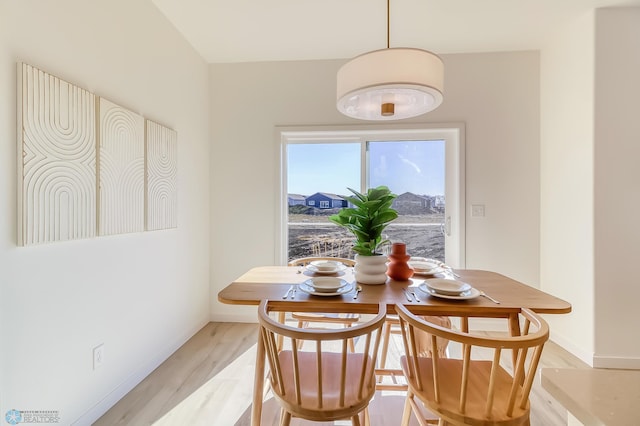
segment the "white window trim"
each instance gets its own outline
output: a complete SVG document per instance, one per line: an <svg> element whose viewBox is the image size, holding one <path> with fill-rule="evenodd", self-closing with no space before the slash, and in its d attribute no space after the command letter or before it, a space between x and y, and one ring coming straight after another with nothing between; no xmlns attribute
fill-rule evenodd
<svg viewBox="0 0 640 426"><path fill-rule="evenodd" d="M288 207L287 177L285 168L287 157L287 145L293 143L335 143L356 142L361 143L361 164L366 164L366 144L362 142L373 141L406 140L428 140L436 139L445 140L445 156L446 160L445 177L445 193L446 197L445 216L445 243L446 263L455 268L464 268L466 264L465 227L465 128L463 123L442 123L386 124L348 125L324 126L276 127L277 163L279 172L276 177L279 191L276 212L275 240L276 244L276 262L283 265L287 263L288 228L286 221L286 214ZM361 171L361 191L365 188L367 180L365 167Z"/></svg>

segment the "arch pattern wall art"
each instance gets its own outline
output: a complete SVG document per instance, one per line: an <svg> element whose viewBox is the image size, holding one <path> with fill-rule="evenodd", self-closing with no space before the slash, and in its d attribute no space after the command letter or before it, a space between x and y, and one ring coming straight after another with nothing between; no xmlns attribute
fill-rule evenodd
<svg viewBox="0 0 640 426"><path fill-rule="evenodd" d="M18 243L24 245L94 237L96 229L96 173L95 96L89 92L26 64L18 68L18 132L20 144L18 151Z"/></svg>
<svg viewBox="0 0 640 426"><path fill-rule="evenodd" d="M173 228L177 228L177 132L61 79L27 64L18 63L17 78L18 192L18 245L30 245L126 233Z"/></svg>
<svg viewBox="0 0 640 426"><path fill-rule="evenodd" d="M147 197L146 230L157 230L177 227L177 136L176 132L150 120L146 120L146 147L147 173L146 177Z"/></svg>
<svg viewBox="0 0 640 426"><path fill-rule="evenodd" d="M99 160L99 235L109 235L133 232L139 232L144 230L144 172L145 162L144 139L144 118L101 97L100 101Z"/></svg>

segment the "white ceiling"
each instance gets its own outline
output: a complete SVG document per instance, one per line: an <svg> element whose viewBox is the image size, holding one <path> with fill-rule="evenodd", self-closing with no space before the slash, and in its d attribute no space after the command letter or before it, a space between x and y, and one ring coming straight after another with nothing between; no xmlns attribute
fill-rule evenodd
<svg viewBox="0 0 640 426"><path fill-rule="evenodd" d="M365 52L386 47L386 0L151 0L206 60L211 63L326 59L349 58ZM390 0L390 47L415 47L442 53L480 52L540 49L548 38L564 25L594 8L640 6L640 0Z"/></svg>

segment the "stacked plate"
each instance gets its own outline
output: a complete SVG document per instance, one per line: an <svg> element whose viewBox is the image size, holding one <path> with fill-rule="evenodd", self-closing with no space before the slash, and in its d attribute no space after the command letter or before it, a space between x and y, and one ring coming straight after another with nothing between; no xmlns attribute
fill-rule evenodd
<svg viewBox="0 0 640 426"><path fill-rule="evenodd" d="M414 275L433 275L444 272L445 270L442 263L438 261L430 259L425 259L423 260L409 260L408 264L414 271Z"/></svg>
<svg viewBox="0 0 640 426"><path fill-rule="evenodd" d="M333 277L315 277L302 282L299 286L300 290L310 294L324 296L333 296L343 294L352 290L351 285L345 280Z"/></svg>
<svg viewBox="0 0 640 426"><path fill-rule="evenodd" d="M452 299L463 300L477 298L480 294L480 292L467 283L458 280L448 279L434 278L425 280L419 287L422 291L430 295L447 299Z"/></svg>
<svg viewBox="0 0 640 426"><path fill-rule="evenodd" d="M311 273L324 275L333 274L344 271L346 268L346 266L340 262L327 260L320 261L313 261L305 267Z"/></svg>

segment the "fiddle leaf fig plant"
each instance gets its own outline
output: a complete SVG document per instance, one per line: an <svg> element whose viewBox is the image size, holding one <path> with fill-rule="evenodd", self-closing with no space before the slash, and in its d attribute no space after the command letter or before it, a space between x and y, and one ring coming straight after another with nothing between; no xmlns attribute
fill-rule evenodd
<svg viewBox="0 0 640 426"><path fill-rule="evenodd" d="M330 216L329 220L349 230L357 239L353 249L356 253L365 256L372 256L378 254L377 250L389 240L382 240L382 233L386 226L398 217L398 213L391 206L397 195L392 193L387 186L380 186L369 189L365 195L353 189L347 189L355 195L344 198L355 207L344 208L334 215Z"/></svg>

